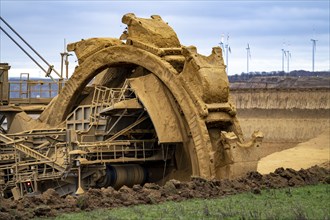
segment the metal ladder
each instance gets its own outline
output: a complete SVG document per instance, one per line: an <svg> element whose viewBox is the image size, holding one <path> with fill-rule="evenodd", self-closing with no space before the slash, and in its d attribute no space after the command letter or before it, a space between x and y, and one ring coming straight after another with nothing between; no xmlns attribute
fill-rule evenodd
<svg viewBox="0 0 330 220"><path fill-rule="evenodd" d="M30 98L30 93L29 82L28 84L29 80L29 73L21 73L20 76L20 82L19 86L20 84L19 97L22 98L23 98L23 95L25 95L24 99L25 98Z"/></svg>

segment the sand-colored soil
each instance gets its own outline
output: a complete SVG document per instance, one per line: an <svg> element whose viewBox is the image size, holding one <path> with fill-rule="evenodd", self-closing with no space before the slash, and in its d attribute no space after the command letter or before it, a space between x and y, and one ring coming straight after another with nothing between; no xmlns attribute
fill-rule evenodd
<svg viewBox="0 0 330 220"><path fill-rule="evenodd" d="M297 170L303 168L305 169L315 165L329 166L330 160L330 129L325 130L318 136L306 142L300 143L295 147L285 150L271 154L261 159L258 164L258 171L262 174L266 174L272 172L277 168L281 167L286 168L291 168Z"/></svg>

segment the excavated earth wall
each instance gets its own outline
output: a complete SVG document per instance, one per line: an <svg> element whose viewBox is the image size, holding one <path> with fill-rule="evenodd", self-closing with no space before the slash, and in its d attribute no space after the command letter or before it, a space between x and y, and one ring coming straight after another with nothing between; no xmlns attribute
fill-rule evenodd
<svg viewBox="0 0 330 220"><path fill-rule="evenodd" d="M314 110L323 109L330 109L329 89L320 89L314 88L316 89L234 89L230 92L235 98L236 107L239 109L285 109L289 110L294 109Z"/></svg>
<svg viewBox="0 0 330 220"><path fill-rule="evenodd" d="M263 155L267 155L271 153L292 147L298 143L306 141L317 136L330 127L330 93L328 88L303 88L295 89L273 88L269 89L261 88L235 88L231 90L231 95L237 109L239 121L244 134L250 134L255 130L259 130L263 132L264 136L264 146Z"/></svg>

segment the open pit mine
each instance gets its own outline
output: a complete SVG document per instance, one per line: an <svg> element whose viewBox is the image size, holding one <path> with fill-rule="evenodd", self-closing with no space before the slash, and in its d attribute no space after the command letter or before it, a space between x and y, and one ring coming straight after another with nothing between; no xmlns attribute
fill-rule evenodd
<svg viewBox="0 0 330 220"><path fill-rule="evenodd" d="M79 64L70 78L51 81L35 81L26 76L15 82L8 81L10 65L0 64L0 168L0 192L3 197L18 199L27 194L38 194L52 188L60 195L81 194L90 188L112 187L118 190L122 185L131 186L136 184L153 183L161 184L170 179L188 181L192 176L211 180L240 177L249 171L256 171L259 158L291 146L283 143L297 143L316 136L320 131L328 128L330 106L328 97L329 87L288 89L270 86L262 88L230 87L220 47L213 47L210 56L199 55L195 46L182 46L173 29L159 16L153 16L149 19L139 18L132 14L125 14L121 20L128 28L119 38L92 38L69 44L67 50L75 53ZM17 98L10 97L16 92ZM15 83L17 90L11 89Z"/></svg>

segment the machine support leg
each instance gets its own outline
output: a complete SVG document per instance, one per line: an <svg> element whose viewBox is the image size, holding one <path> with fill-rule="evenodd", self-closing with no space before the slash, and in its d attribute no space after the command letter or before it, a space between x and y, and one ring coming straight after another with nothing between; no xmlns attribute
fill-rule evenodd
<svg viewBox="0 0 330 220"><path fill-rule="evenodd" d="M81 166L78 166L78 188L76 192L77 196L78 195L84 194L84 191L82 187L81 186Z"/></svg>

